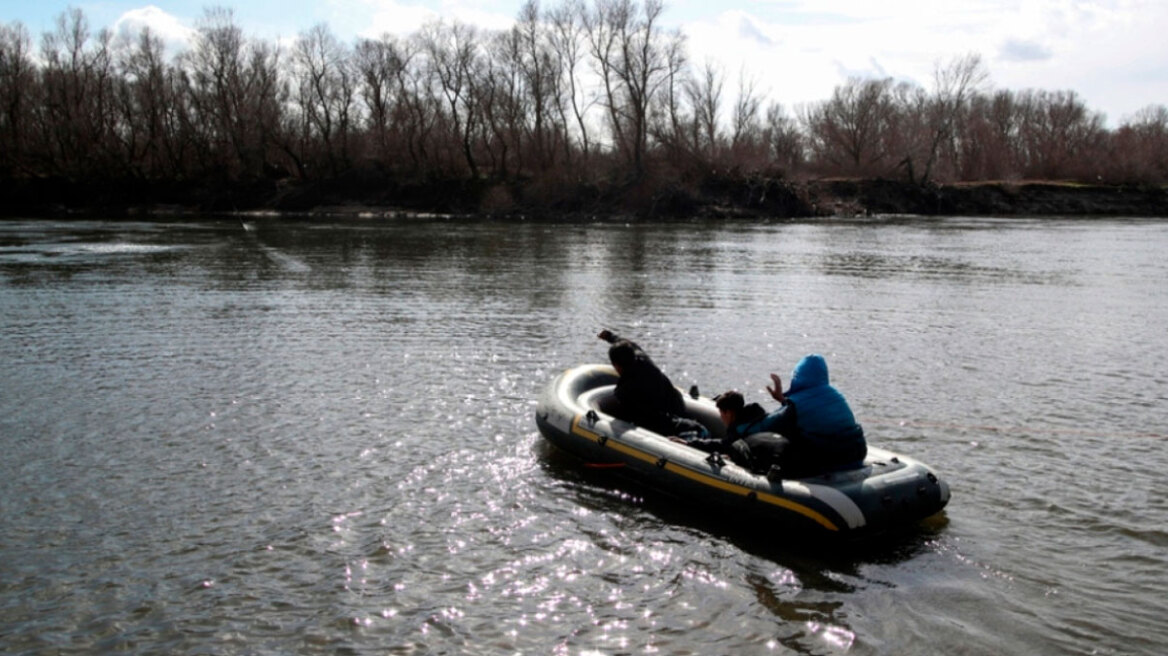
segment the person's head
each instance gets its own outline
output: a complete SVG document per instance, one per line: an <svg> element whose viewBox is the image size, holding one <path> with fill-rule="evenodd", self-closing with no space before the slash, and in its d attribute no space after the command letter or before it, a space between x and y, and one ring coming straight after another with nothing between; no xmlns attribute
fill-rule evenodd
<svg viewBox="0 0 1168 656"><path fill-rule="evenodd" d="M627 342L622 342L617 343L610 347L609 352L609 357L612 364L619 374L632 365L636 358L636 353L634 347Z"/></svg>
<svg viewBox="0 0 1168 656"><path fill-rule="evenodd" d="M801 359L793 369L788 392L794 392L830 384L827 364L823 356L818 354L809 354Z"/></svg>
<svg viewBox="0 0 1168 656"><path fill-rule="evenodd" d="M735 390L731 390L718 395L714 398L715 404L719 411L720 416L724 424L729 427L734 423L738 414L743 408L745 404L744 396L739 392Z"/></svg>

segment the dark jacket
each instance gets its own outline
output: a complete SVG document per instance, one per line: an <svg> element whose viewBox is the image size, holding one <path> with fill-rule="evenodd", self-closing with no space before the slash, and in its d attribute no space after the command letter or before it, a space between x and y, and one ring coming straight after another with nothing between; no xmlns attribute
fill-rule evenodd
<svg viewBox="0 0 1168 656"><path fill-rule="evenodd" d="M685 412L685 405L680 392L663 372L658 368L645 351L632 341L614 336L611 349L630 348L634 351L632 361L624 363L615 391L621 410L621 418L662 435L676 435L685 428L684 422L679 422Z"/></svg>
<svg viewBox="0 0 1168 656"><path fill-rule="evenodd" d="M735 463L751 470L761 469L763 474L769 463L764 467L752 453L752 444L742 438L760 432L751 428L768 415L758 403L752 403L738 411L735 423L729 426L722 437L705 437L687 440L686 445L711 453L719 453L729 455Z"/></svg>
<svg viewBox="0 0 1168 656"><path fill-rule="evenodd" d="M790 404L785 404L772 412L768 413L757 403L750 403L737 413L735 423L727 428L727 435L733 439L739 439L755 433L764 432L776 433L788 438L797 437L798 430L796 418L797 414L795 407Z"/></svg>

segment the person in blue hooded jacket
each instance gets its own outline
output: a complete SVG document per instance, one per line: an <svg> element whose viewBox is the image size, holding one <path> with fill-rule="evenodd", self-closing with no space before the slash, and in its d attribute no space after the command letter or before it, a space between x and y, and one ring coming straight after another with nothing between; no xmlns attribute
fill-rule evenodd
<svg viewBox="0 0 1168 656"><path fill-rule="evenodd" d="M860 467L867 452L864 434L844 396L830 383L825 359L821 355L812 354L803 357L793 370L790 388L783 393L781 377L771 373L773 385L766 388L772 397L783 405L767 414L756 404L745 405L741 393L729 392L718 397L717 404L727 428L727 439L737 439L760 433L776 433L787 440L786 448L776 449L773 458L781 468L784 476L814 474Z"/></svg>

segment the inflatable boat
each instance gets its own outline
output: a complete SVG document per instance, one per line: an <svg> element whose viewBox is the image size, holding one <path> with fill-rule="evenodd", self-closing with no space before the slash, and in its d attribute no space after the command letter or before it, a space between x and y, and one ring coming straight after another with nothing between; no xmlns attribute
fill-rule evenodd
<svg viewBox="0 0 1168 656"><path fill-rule="evenodd" d="M607 410L612 408L617 374L610 365L593 364L574 367L558 375L546 388L537 405L536 422L542 435L556 446L589 464L615 468L654 488L729 512L745 520L761 520L768 530L812 530L826 536L859 537L913 524L938 512L949 502L949 486L925 465L914 459L870 446L862 467L795 479L784 479L748 471L724 457L695 449L615 417ZM715 436L725 433L714 401L695 392L684 394L687 414L707 426Z"/></svg>

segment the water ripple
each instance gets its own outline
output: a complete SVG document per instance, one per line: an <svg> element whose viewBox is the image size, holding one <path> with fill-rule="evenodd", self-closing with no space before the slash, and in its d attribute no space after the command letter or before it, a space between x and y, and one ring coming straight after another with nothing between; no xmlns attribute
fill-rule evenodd
<svg viewBox="0 0 1168 656"><path fill-rule="evenodd" d="M488 222L296 222L260 217L246 230L236 222L9 222L0 224L0 441L0 635L13 653L748 653L887 653L920 650L978 653L1157 653L1162 643L1168 512L1162 481L1168 430L1157 411L1168 398L1166 224L1116 221L880 220L861 223L503 224ZM767 373L787 374L802 353L824 352L872 441L936 465L953 487L951 507L916 530L859 548L828 548L688 511L686 504L603 471L583 469L541 439L533 426L534 401L544 384L567 365L605 359L600 327L633 335L681 386L697 383L707 394L735 387L766 403Z"/></svg>

